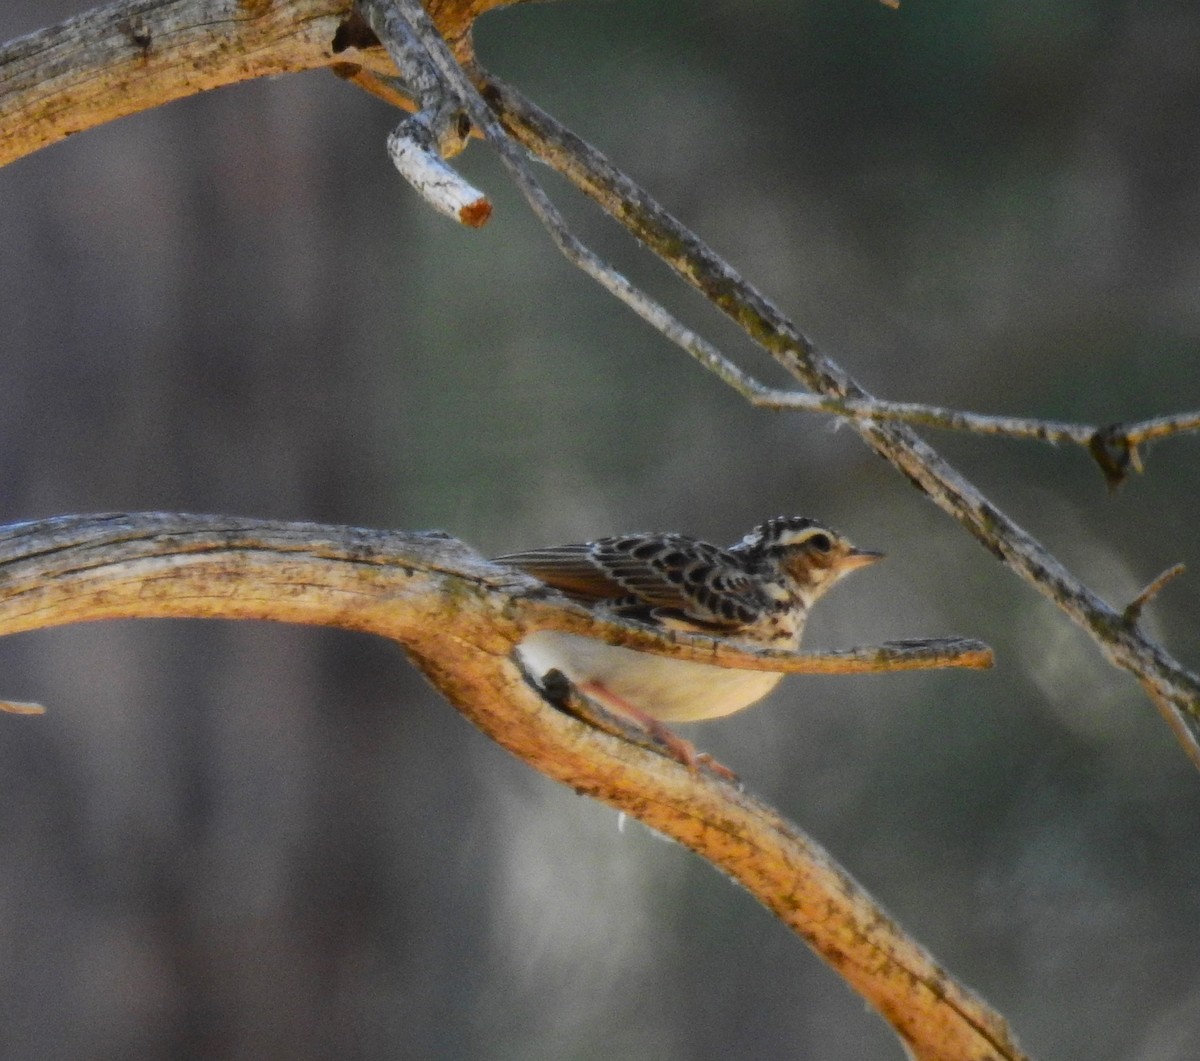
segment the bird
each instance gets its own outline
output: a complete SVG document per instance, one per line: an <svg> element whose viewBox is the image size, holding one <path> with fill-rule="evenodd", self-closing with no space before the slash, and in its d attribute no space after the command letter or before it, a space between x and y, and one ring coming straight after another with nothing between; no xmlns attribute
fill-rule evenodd
<svg viewBox="0 0 1200 1061"><path fill-rule="evenodd" d="M884 553L859 548L819 521L802 516L781 516L764 521L727 549L680 533L634 533L498 556L493 561L517 569L605 617L631 620L662 629L703 633L756 647L797 650L809 611L821 597L847 574L881 560ZM523 668L546 689L546 677L557 671L587 698L641 726L659 740L673 757L694 769L699 758L693 746L670 730L667 724L720 718L741 711L765 697L780 681L783 674L730 668L645 653L583 636L552 631L534 631L516 647Z"/></svg>

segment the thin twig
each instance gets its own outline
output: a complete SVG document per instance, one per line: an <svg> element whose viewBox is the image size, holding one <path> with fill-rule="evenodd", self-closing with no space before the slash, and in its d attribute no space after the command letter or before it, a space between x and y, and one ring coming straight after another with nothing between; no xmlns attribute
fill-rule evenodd
<svg viewBox="0 0 1200 1061"><path fill-rule="evenodd" d="M1194 768L1200 771L1200 739L1195 731L1195 723L1164 698L1153 685L1143 679L1139 679L1141 685L1191 762Z"/></svg>
<svg viewBox="0 0 1200 1061"><path fill-rule="evenodd" d="M855 675L930 669L988 669L994 665L994 654L988 645L976 639L957 637L897 640L875 645L819 652L797 651L754 645L704 634L662 629L626 620L607 617L579 605L565 604L557 594L545 594L540 588L521 604L521 616L533 627L580 634L639 651L730 668L793 674L824 675ZM547 601L545 612L539 611L539 600Z"/></svg>
<svg viewBox="0 0 1200 1061"><path fill-rule="evenodd" d="M1161 591L1166 585L1184 573L1186 569L1184 564L1178 563L1164 571L1139 592L1122 613L1123 620L1130 625L1136 625L1140 620L1141 614L1144 609Z"/></svg>
<svg viewBox="0 0 1200 1061"><path fill-rule="evenodd" d="M851 418L890 421L979 434L1038 440L1055 444L1067 442L1087 446L1097 429L1089 425L1030 418L996 416L948 409L927 404L871 399L852 399L781 390L766 390L751 399L759 407L831 413Z"/></svg>
<svg viewBox="0 0 1200 1061"><path fill-rule="evenodd" d="M1115 423L1100 426L1032 418L1000 416L953 410L921 403L899 402L870 398L853 399L782 390L754 389L754 383L740 386L727 379L741 393L758 407L830 413L853 419L902 423L977 434L1040 441L1052 444L1073 443L1086 449L1098 465L1111 489L1121 486L1131 470L1140 474L1144 469L1139 447L1152 441L1200 429L1200 412L1188 412L1129 424Z"/></svg>
<svg viewBox="0 0 1200 1061"><path fill-rule="evenodd" d="M1200 430L1200 412L1189 412L1170 416L1165 416L1148 419L1124 426L1124 435L1134 446L1185 431Z"/></svg>
<svg viewBox="0 0 1200 1061"><path fill-rule="evenodd" d="M0 700L0 712L22 715L39 715L44 714L46 710L43 705L32 702L20 701Z"/></svg>

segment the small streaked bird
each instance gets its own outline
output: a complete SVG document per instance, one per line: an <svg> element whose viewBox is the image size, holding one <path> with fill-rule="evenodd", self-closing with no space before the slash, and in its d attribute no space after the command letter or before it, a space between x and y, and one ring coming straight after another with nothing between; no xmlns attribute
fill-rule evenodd
<svg viewBox="0 0 1200 1061"><path fill-rule="evenodd" d="M671 629L705 633L753 645L797 649L810 607L842 577L882 558L881 553L860 549L821 523L804 517L779 517L762 523L737 543L725 549L681 534L631 534L501 556L494 561L522 570L569 597L607 615ZM669 731L665 724L719 718L744 709L764 697L783 677L778 673L732 669L644 653L576 635L547 631L533 633L517 648L524 667L538 680L557 670L583 694L618 714L635 720L661 740L677 759L693 766L697 758L690 744Z"/></svg>

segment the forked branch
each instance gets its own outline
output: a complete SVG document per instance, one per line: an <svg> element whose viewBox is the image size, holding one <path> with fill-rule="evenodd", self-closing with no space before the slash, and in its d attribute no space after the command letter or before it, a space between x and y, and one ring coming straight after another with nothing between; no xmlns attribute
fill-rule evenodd
<svg viewBox="0 0 1200 1061"><path fill-rule="evenodd" d="M595 622L588 613L526 576L488 562L449 536L185 515L142 514L61 518L0 528L0 635L89 620L148 617L250 618L327 625L373 633L400 642L414 662L467 718L536 769L645 822L700 854L738 881L802 937L885 1017L919 1058L944 1061L1023 1058L1000 1017L936 965L821 848L766 805L723 783L557 712L524 678L513 658L513 647L530 631L552 627L689 658L714 658L712 638L689 638L679 645L647 628ZM757 653L745 657L759 667Z"/></svg>

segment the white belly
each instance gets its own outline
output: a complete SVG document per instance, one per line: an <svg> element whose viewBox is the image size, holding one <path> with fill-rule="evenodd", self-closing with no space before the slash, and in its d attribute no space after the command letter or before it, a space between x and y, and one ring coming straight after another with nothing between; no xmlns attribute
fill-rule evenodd
<svg viewBox="0 0 1200 1061"><path fill-rule="evenodd" d="M686 722L717 718L742 710L768 694L783 677L778 673L731 669L643 653L579 636L554 632L541 632L531 635L517 648L523 663L539 679L551 670L558 670L577 687L593 681L653 717L664 722Z"/></svg>

